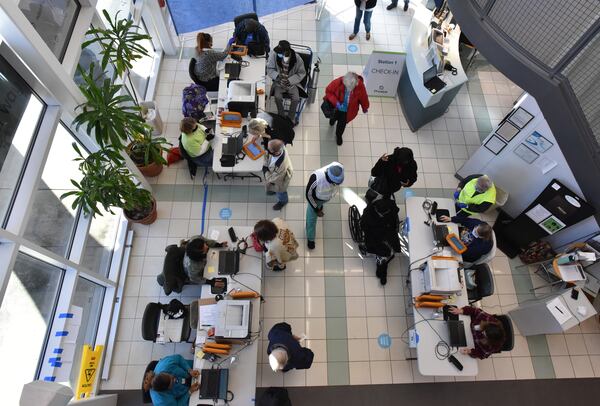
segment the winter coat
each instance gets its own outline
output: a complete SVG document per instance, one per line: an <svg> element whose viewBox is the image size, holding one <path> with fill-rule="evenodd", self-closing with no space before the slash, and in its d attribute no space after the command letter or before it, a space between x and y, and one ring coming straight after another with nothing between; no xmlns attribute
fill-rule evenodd
<svg viewBox="0 0 600 406"><path fill-rule="evenodd" d="M268 151L264 156L263 166L262 170L265 177L265 185L267 192L286 192L293 173L292 163L287 152L284 148L282 153L277 160L274 167L269 166L272 156Z"/></svg>
<svg viewBox="0 0 600 406"><path fill-rule="evenodd" d="M258 29L252 42L261 43L265 45L265 51L267 55L270 50L270 41L268 33L266 29L263 25L259 23ZM246 30L246 24L249 19L245 19L236 26L233 37L234 36L238 44L243 44L247 46L246 41L248 34Z"/></svg>
<svg viewBox="0 0 600 406"><path fill-rule="evenodd" d="M268 264L275 262L280 265L282 265L298 258L298 254L297 249L299 245L292 231L290 230L288 225L281 218L276 218L272 220L278 228L278 232L276 236L273 240L264 243L267 250L265 254L266 260Z"/></svg>
<svg viewBox="0 0 600 406"><path fill-rule="evenodd" d="M168 246L165 248L166 254L164 261L162 273L157 276L157 283L164 288L165 295L169 295L174 291L177 293L181 293L184 284L188 282L189 280L184 270L183 261L185 254L185 248L174 244Z"/></svg>
<svg viewBox="0 0 600 406"><path fill-rule="evenodd" d="M366 10L372 9L372 8L376 7L377 1L378 0L367 0L366 3ZM360 7L361 3L361 0L354 0L356 7Z"/></svg>
<svg viewBox="0 0 600 406"><path fill-rule="evenodd" d="M358 82L356 86L352 91L350 95L346 115L346 122L349 123L357 116L359 109L359 103L363 110L368 110L369 106L369 101L363 78L359 74L358 78ZM343 77L340 77L333 80L326 88L325 100L326 99L335 107L339 101L340 104L344 102L345 87L343 83Z"/></svg>
<svg viewBox="0 0 600 406"><path fill-rule="evenodd" d="M391 199L384 198L375 201L367 205L362 214L360 220L360 225L365 237L365 244L368 252L380 256L388 256L395 252L399 252L401 248L398 232L399 222L398 214L399 210L395 202Z"/></svg>
<svg viewBox="0 0 600 406"><path fill-rule="evenodd" d="M300 89L302 89L301 83L306 75L306 71L303 60L293 49L291 52L288 71L288 80L291 86L296 86ZM276 52L270 53L267 65L267 74L274 82L278 84L278 77L282 69L282 58L278 57Z"/></svg>

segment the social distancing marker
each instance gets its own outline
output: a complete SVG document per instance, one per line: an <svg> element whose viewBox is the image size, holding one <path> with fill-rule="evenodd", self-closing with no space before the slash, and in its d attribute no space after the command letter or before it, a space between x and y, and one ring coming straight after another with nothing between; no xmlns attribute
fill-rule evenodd
<svg viewBox="0 0 600 406"><path fill-rule="evenodd" d="M386 333L383 333L378 336L378 343L380 347L385 349L390 348L392 340L390 336Z"/></svg>
<svg viewBox="0 0 600 406"><path fill-rule="evenodd" d="M219 214L221 219L226 220L231 218L232 212L230 208L222 208Z"/></svg>

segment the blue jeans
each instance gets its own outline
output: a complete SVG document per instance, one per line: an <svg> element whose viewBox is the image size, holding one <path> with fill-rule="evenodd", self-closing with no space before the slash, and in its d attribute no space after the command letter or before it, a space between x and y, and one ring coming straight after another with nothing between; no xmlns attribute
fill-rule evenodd
<svg viewBox="0 0 600 406"><path fill-rule="evenodd" d="M315 241L316 229L317 220L318 218L317 213L310 204L308 204L306 214L306 236L307 240L311 241ZM319 202L317 208L322 209L324 202Z"/></svg>
<svg viewBox="0 0 600 406"><path fill-rule="evenodd" d="M213 150L211 149L199 156L191 158L192 161L197 165L201 167L212 167L213 159Z"/></svg>
<svg viewBox="0 0 600 406"><path fill-rule="evenodd" d="M289 199L288 200L288 195L287 191L285 192L276 192L278 202L282 204L283 205L287 204Z"/></svg>
<svg viewBox="0 0 600 406"><path fill-rule="evenodd" d="M360 22L363 16L363 10L362 10L358 7L356 7L356 15L354 25L354 29L353 33L356 34L359 32L360 24ZM367 33L370 33L371 27L371 18L373 10L369 11L364 11L364 23L365 29Z"/></svg>

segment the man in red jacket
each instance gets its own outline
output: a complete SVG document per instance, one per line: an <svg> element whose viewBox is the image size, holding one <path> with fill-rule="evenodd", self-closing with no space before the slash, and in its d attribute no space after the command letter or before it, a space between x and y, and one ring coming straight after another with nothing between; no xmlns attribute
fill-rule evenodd
<svg viewBox="0 0 600 406"><path fill-rule="evenodd" d="M332 126L337 122L336 131L336 137L337 145L342 145L343 141L342 136L347 123L351 121L357 116L359 108L359 103L362 107L363 113L367 113L369 106L369 102L363 78L359 75L353 72L348 72L345 76L334 79L327 87L326 90L325 98L335 109L330 118L329 124Z"/></svg>

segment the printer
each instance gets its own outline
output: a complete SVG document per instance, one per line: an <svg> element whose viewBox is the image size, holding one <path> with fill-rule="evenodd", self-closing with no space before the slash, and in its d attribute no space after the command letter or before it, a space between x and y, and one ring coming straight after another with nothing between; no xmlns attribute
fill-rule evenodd
<svg viewBox="0 0 600 406"><path fill-rule="evenodd" d="M227 100L227 110L238 112L245 118L249 113L252 117L256 117L257 111L257 104L256 83L251 81L235 80L230 83L228 87Z"/></svg>
<svg viewBox="0 0 600 406"><path fill-rule="evenodd" d="M432 294L447 295L454 294L462 291L462 287L459 279L458 266L459 264L456 258L449 256L432 256L427 262L426 266L423 272L424 284L424 291Z"/></svg>
<svg viewBox="0 0 600 406"><path fill-rule="evenodd" d="M222 300L216 303L216 313L215 336L221 338L235 338L237 339L249 337L250 328L251 304L249 300Z"/></svg>

